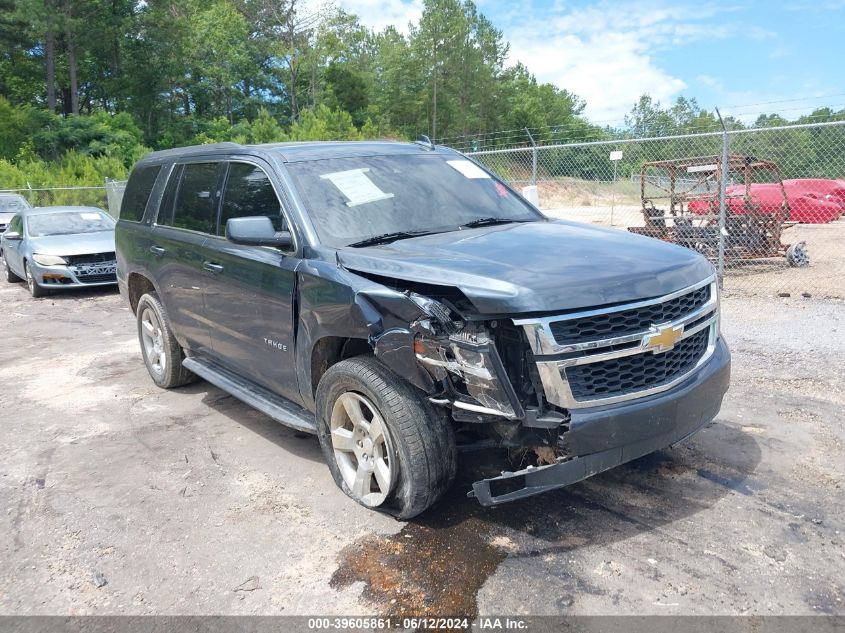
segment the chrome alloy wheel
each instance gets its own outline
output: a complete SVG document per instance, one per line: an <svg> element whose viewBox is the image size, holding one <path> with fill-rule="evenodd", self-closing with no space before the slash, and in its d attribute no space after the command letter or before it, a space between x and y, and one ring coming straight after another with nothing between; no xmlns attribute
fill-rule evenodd
<svg viewBox="0 0 845 633"><path fill-rule="evenodd" d="M369 399L357 393L345 392L337 399L332 410L330 425L332 445L336 462L346 485L354 497L368 507L377 507L386 500L395 482L398 466L382 417Z"/></svg>
<svg viewBox="0 0 845 633"><path fill-rule="evenodd" d="M34 278L29 267L28 263L25 263L24 266L26 281L30 293L33 293L35 282Z"/></svg>
<svg viewBox="0 0 845 633"><path fill-rule="evenodd" d="M162 328L156 313L150 308L145 308L142 314L141 323L141 338L144 354L152 371L158 376L163 376L165 372L167 362Z"/></svg>

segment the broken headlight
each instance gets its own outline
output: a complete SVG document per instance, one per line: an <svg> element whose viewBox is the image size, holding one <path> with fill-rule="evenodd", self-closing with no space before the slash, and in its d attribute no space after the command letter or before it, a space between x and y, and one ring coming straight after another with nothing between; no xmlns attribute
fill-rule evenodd
<svg viewBox="0 0 845 633"><path fill-rule="evenodd" d="M479 413L501 416L513 419L522 417L523 413L494 344L485 331L467 327L448 335L436 335L436 328L430 323L421 323L415 339L414 349L417 360L425 366L437 380L449 380L458 396L452 403L455 407Z"/></svg>

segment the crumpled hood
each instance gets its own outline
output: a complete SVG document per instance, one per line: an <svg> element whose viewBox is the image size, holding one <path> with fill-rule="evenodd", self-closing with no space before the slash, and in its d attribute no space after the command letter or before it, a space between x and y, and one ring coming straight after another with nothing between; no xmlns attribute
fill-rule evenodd
<svg viewBox="0 0 845 633"><path fill-rule="evenodd" d="M33 253L64 256L110 252L115 251L115 235L114 230L95 233L51 236L28 238Z"/></svg>
<svg viewBox="0 0 845 633"><path fill-rule="evenodd" d="M438 234L396 241L390 244L363 248L345 248L338 252L339 263L349 269L397 279L459 288L481 314L505 315L532 312L555 312L644 299L669 293L699 282L713 273L713 268L707 260L691 250L624 231L565 221L551 221L504 225Z"/></svg>

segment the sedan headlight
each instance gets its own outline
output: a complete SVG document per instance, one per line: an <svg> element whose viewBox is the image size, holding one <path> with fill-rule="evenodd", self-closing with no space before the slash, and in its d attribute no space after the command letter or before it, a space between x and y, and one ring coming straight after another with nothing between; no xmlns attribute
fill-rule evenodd
<svg viewBox="0 0 845 633"><path fill-rule="evenodd" d="M36 263L44 266L67 265L67 261L63 257L51 255L38 254L34 254L33 259Z"/></svg>

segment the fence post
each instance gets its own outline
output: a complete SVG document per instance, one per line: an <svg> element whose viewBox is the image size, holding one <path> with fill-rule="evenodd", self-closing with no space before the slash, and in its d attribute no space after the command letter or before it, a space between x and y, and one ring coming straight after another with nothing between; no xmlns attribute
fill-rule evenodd
<svg viewBox="0 0 845 633"><path fill-rule="evenodd" d="M719 201L720 205L719 214L719 235L718 264L717 271L719 287L720 289L724 287L725 245L725 240L727 232L726 227L726 197L727 179L729 175L729 147L730 141L725 124L717 107L716 112L722 128L722 150L719 185Z"/></svg>
<svg viewBox="0 0 845 633"><path fill-rule="evenodd" d="M537 170L538 152L538 148L528 128L526 126L525 131L532 145L532 178L531 182L532 186L537 186Z"/></svg>

